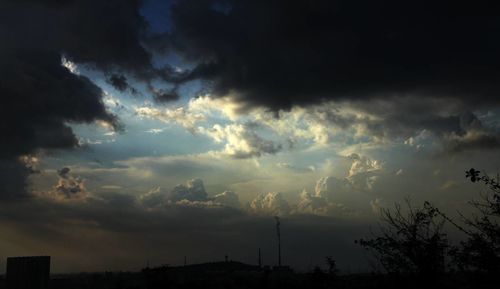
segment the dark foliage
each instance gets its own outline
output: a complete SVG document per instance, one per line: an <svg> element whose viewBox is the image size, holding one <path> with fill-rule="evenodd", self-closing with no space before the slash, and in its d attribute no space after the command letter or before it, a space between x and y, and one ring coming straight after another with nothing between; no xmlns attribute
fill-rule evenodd
<svg viewBox="0 0 500 289"><path fill-rule="evenodd" d="M325 258L326 263L328 267L328 273L331 277L335 277L339 272L338 268L337 267L336 261L334 260L332 256L328 256Z"/></svg>
<svg viewBox="0 0 500 289"><path fill-rule="evenodd" d="M493 179L477 170L471 168L465 175L473 182L481 182L488 186L489 191L482 195L482 200L471 202L471 205L477 210L478 214L470 218L461 215L466 226L460 228L463 232L467 234L468 238L460 243L460 246L454 247L451 253L459 269L466 271L471 271L490 274L500 273L500 226L499 222L500 214L500 186L497 180Z"/></svg>
<svg viewBox="0 0 500 289"><path fill-rule="evenodd" d="M423 207L419 208L412 207L410 201L406 200L407 210L404 212L400 204L395 204L394 210L384 209L381 212L382 219L384 226L380 227L381 235L377 236L372 239L362 239L355 241L372 253L388 273L405 274L427 277L432 277L444 272L445 268L445 255L449 246L446 234L442 231L445 219L440 216L437 209L426 202Z"/></svg>

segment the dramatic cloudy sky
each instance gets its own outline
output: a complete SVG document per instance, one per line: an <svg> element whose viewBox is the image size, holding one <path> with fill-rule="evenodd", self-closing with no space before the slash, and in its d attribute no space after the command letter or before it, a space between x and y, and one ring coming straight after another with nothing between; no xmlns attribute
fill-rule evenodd
<svg viewBox="0 0 500 289"><path fill-rule="evenodd" d="M258 248L262 248L265 264L276 264L274 216L282 217L284 263L304 269L323 263L324 257L332 255L343 270L358 271L368 268L365 253L352 240L367 236L377 221L379 209L410 198L416 205L427 199L452 215L467 208L467 201L478 196L479 187L466 182L463 172L471 166L492 173L499 171L500 151L500 19L497 14L499 4L493 1L408 1L330 0L326 1L175 0L99 0L29 1L0 0L0 257L45 254L53 256L52 271L136 270L147 264L182 264L186 255L189 263L222 260L226 254L232 259L256 264Z"/></svg>

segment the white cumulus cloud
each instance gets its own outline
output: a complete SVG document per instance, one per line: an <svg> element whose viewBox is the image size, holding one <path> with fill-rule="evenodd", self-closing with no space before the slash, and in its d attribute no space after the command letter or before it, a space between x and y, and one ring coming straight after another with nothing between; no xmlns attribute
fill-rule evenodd
<svg viewBox="0 0 500 289"><path fill-rule="evenodd" d="M290 206L286 200L284 199L282 194L278 192L270 192L266 194L259 194L249 205L249 211L256 214L263 215L273 215L277 216L288 215L290 212Z"/></svg>

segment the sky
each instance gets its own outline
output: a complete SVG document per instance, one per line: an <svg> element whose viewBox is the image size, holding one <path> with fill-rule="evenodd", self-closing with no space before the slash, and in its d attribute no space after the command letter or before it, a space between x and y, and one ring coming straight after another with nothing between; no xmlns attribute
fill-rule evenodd
<svg viewBox="0 0 500 289"><path fill-rule="evenodd" d="M264 264L277 265L275 218L281 217L283 263L304 270L323 264L325 256L333 256L344 273L369 270L369 255L353 241L370 235L378 226L380 210L409 199L416 205L429 201L454 218L469 208L467 202L479 196L480 188L466 181L464 170L474 167L495 176L500 162L499 32L498 3L443 1L350 0L318 1L110 0L0 1L0 196L0 267L4 267L6 256L52 255L52 272L69 272L115 270L138 270L147 265L194 263L230 259L257 264L258 248L262 250Z"/></svg>

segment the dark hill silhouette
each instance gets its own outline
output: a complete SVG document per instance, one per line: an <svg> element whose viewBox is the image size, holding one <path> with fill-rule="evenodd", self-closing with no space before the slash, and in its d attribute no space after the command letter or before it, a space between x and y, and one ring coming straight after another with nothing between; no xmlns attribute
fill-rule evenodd
<svg viewBox="0 0 500 289"><path fill-rule="evenodd" d="M212 262L196 264L191 264L183 266L171 267L170 270L183 271L259 271L262 269L256 265L251 265L236 261L230 261L226 261Z"/></svg>

